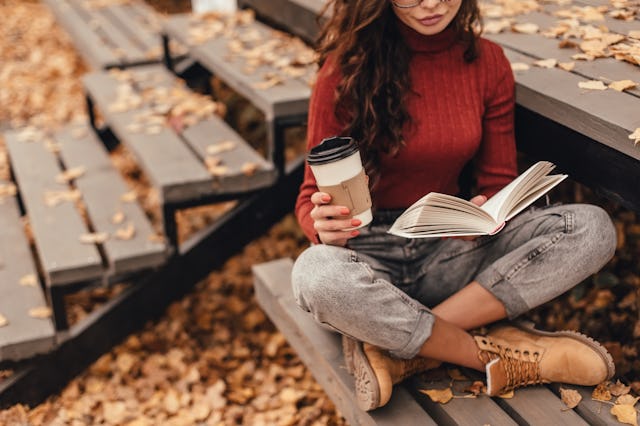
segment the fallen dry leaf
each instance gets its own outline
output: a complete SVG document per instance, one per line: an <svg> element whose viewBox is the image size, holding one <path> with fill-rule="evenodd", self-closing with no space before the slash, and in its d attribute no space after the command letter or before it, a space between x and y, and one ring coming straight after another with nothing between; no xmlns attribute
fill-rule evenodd
<svg viewBox="0 0 640 426"><path fill-rule="evenodd" d="M6 183L4 184L0 184L0 200L5 197L15 196L17 193L17 188L14 184L10 183Z"/></svg>
<svg viewBox="0 0 640 426"><path fill-rule="evenodd" d="M520 62L515 62L517 63L511 63L512 72L513 71L526 71L530 69L530 67L528 64Z"/></svg>
<svg viewBox="0 0 640 426"><path fill-rule="evenodd" d="M121 224L124 222L125 218L126 218L124 213L122 211L118 211L112 216L111 220L112 224L117 224L115 225Z"/></svg>
<svg viewBox="0 0 640 426"><path fill-rule="evenodd" d="M137 195L136 191L130 191L125 193L120 196L120 200L123 202L135 202L137 199Z"/></svg>
<svg viewBox="0 0 640 426"><path fill-rule="evenodd" d="M73 190L62 190L46 191L44 194L44 202L46 206L50 207L54 207L63 202L75 202L79 200L82 196L80 190L75 189Z"/></svg>
<svg viewBox="0 0 640 426"><path fill-rule="evenodd" d="M557 65L558 61L556 59L550 58L551 59L538 60L533 63L536 66L549 69L553 68Z"/></svg>
<svg viewBox="0 0 640 426"><path fill-rule="evenodd" d="M131 240L135 235L135 228L132 222L129 222L125 227L117 229L115 233L115 237L118 239L123 240Z"/></svg>
<svg viewBox="0 0 640 426"><path fill-rule="evenodd" d="M629 139L634 140L634 145L638 145L640 142L640 127L638 128L636 128L634 132L628 136Z"/></svg>
<svg viewBox="0 0 640 426"><path fill-rule="evenodd" d="M615 90L620 91L622 91L632 89L639 85L635 82L627 79L628 80L621 80L610 83L608 87Z"/></svg>
<svg viewBox="0 0 640 426"><path fill-rule="evenodd" d="M575 67L575 62L559 62L557 66L562 69L566 71L572 71Z"/></svg>
<svg viewBox="0 0 640 426"><path fill-rule="evenodd" d="M589 90L598 90L602 91L607 89L607 87L602 81L596 80L592 80L584 82L579 82L578 85L579 88Z"/></svg>
<svg viewBox="0 0 640 426"><path fill-rule="evenodd" d="M472 384L467 387L463 389L463 392L469 392L473 394L475 396L477 396L481 394L486 393L486 387L482 381L474 381Z"/></svg>
<svg viewBox="0 0 640 426"><path fill-rule="evenodd" d="M101 244L107 241L109 234L105 232L97 232L93 233L89 233L83 234L79 237L80 242L84 244Z"/></svg>
<svg viewBox="0 0 640 426"><path fill-rule="evenodd" d="M235 149L238 143L228 140L230 141L225 141L210 145L206 147L206 153L209 155L214 156L223 152L229 151Z"/></svg>
<svg viewBox="0 0 640 426"><path fill-rule="evenodd" d="M630 30L628 33L628 37L640 40L640 30Z"/></svg>
<svg viewBox="0 0 640 426"><path fill-rule="evenodd" d="M637 413L634 407L630 405L620 404L616 404L610 409L611 414L615 415L618 421L622 423L631 425L638 426L637 419Z"/></svg>
<svg viewBox="0 0 640 426"><path fill-rule="evenodd" d="M241 167L241 171L244 175L249 176L253 176L256 172L258 170L258 166L256 163L252 162L245 162Z"/></svg>
<svg viewBox="0 0 640 426"><path fill-rule="evenodd" d="M538 32L540 27L536 24L532 23L519 23L512 26L512 31L519 33L526 34L534 34Z"/></svg>
<svg viewBox="0 0 640 426"><path fill-rule="evenodd" d="M8 325L9 323L8 319L4 316L1 313L0 315L0 327L3 327Z"/></svg>
<svg viewBox="0 0 640 426"><path fill-rule="evenodd" d="M640 397L634 397L631 395L627 393L622 395L617 398L615 403L621 405L627 405L634 406L640 398Z"/></svg>
<svg viewBox="0 0 640 426"><path fill-rule="evenodd" d="M612 384L609 388L610 393L614 396L620 396L628 394L630 391L631 387L626 385L619 380L617 380L615 384Z"/></svg>
<svg viewBox="0 0 640 426"><path fill-rule="evenodd" d="M603 401L610 401L612 398L612 396L609 390L608 391L609 382L603 382L596 386L592 393L592 398L596 400Z"/></svg>
<svg viewBox="0 0 640 426"><path fill-rule="evenodd" d="M86 168L83 166L79 166L67 170L59 174L56 178L56 182L61 183L67 183L71 181L80 177L86 173Z"/></svg>
<svg viewBox="0 0 640 426"><path fill-rule="evenodd" d="M430 389L432 390L420 389L419 391L424 394L428 395L430 399L434 402L440 403L444 404L448 402L453 398L453 394L451 388L446 388L444 389Z"/></svg>
<svg viewBox="0 0 640 426"><path fill-rule="evenodd" d="M514 389L505 393L498 395L499 398L506 399L512 399L515 395Z"/></svg>
<svg viewBox="0 0 640 426"><path fill-rule="evenodd" d="M30 317L41 319L46 319L51 317L52 315L52 309L46 306L38 306L40 307L36 307L29 309L28 313Z"/></svg>
<svg viewBox="0 0 640 426"><path fill-rule="evenodd" d="M576 407L582 399L582 397L578 391L573 389L566 389L561 387L560 390L561 395L561 399L565 404L568 408L572 409Z"/></svg>
<svg viewBox="0 0 640 426"><path fill-rule="evenodd" d="M37 278L35 274L26 274L20 278L19 283L20 285L25 286L33 287L37 286L38 282Z"/></svg>

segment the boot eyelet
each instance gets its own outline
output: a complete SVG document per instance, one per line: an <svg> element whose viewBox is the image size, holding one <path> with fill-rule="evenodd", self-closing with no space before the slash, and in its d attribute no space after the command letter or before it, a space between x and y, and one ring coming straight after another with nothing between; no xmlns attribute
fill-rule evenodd
<svg viewBox="0 0 640 426"><path fill-rule="evenodd" d="M529 355L529 351L527 350L526 350L522 353L527 356Z"/></svg>
<svg viewBox="0 0 640 426"><path fill-rule="evenodd" d="M487 341L484 339L482 339L482 343L485 344L487 344Z"/></svg>

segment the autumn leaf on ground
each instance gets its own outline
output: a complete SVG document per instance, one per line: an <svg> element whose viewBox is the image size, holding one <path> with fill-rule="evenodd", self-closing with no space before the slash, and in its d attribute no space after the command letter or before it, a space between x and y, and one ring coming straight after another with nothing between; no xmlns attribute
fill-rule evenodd
<svg viewBox="0 0 640 426"><path fill-rule="evenodd" d="M569 409L573 409L578 405L582 398L578 391L571 389L566 389L561 387L560 390L561 395L561 399Z"/></svg>
<svg viewBox="0 0 640 426"><path fill-rule="evenodd" d="M52 315L52 311L49 307L45 306L38 306L40 307L36 307L29 309L28 313L30 317L41 319L46 319L51 317Z"/></svg>
<svg viewBox="0 0 640 426"><path fill-rule="evenodd" d="M609 382L604 382L597 385L597 387L593 390L592 394L592 398L595 400L604 401L610 401L612 398L612 396L609 390L608 391Z"/></svg>
<svg viewBox="0 0 640 426"><path fill-rule="evenodd" d="M571 61L573 62L562 62L558 63L558 67L566 71L572 71L575 67L575 62Z"/></svg>
<svg viewBox="0 0 640 426"><path fill-rule="evenodd" d="M501 20L491 20L487 22L487 23L483 25L483 32L487 34L497 34L511 27L511 22L507 19L503 19Z"/></svg>
<svg viewBox="0 0 640 426"><path fill-rule="evenodd" d="M111 221L112 223L117 225L123 223L125 219L125 215L122 211L118 211L112 216Z"/></svg>
<svg viewBox="0 0 640 426"><path fill-rule="evenodd" d="M640 40L640 30L630 30L628 33L628 37Z"/></svg>
<svg viewBox="0 0 640 426"><path fill-rule="evenodd" d="M534 34L538 32L539 30L539 26L533 23L519 23L512 26L512 29L514 32L526 34Z"/></svg>
<svg viewBox="0 0 640 426"><path fill-rule="evenodd" d="M534 65L542 68L546 68L550 69L555 67L556 66L558 61L556 59L550 58L551 59L538 60L533 63Z"/></svg>
<svg viewBox="0 0 640 426"><path fill-rule="evenodd" d="M634 406L640 398L640 397L633 397L632 395L628 394L623 394L617 398L615 403L619 405L629 405Z"/></svg>
<svg viewBox="0 0 640 426"><path fill-rule="evenodd" d="M530 69L530 67L528 64L520 62L515 62L517 63L511 63L512 72L513 71L526 71Z"/></svg>
<svg viewBox="0 0 640 426"><path fill-rule="evenodd" d="M505 399L512 399L515 395L514 389L510 391L506 392L497 396L500 398Z"/></svg>
<svg viewBox="0 0 640 426"><path fill-rule="evenodd" d="M582 89L593 90L606 90L607 86L601 81L597 80L589 80L591 81L581 82L578 83L578 87Z"/></svg>
<svg viewBox="0 0 640 426"><path fill-rule="evenodd" d="M135 228L132 222L130 222L124 227L120 228L116 230L115 235L116 238L122 240L131 240L135 235Z"/></svg>
<svg viewBox="0 0 640 426"><path fill-rule="evenodd" d="M0 315L0 327L3 327L9 324L9 322L7 318L1 314Z"/></svg>
<svg viewBox="0 0 640 426"><path fill-rule="evenodd" d="M220 153L232 150L236 148L237 143L233 141L225 141L207 146L206 149L207 154L214 156Z"/></svg>
<svg viewBox="0 0 640 426"><path fill-rule="evenodd" d="M638 426L637 419L637 413L634 407L630 405L622 404L615 404L611 409L611 414L615 415L619 422L636 426Z"/></svg>
<svg viewBox="0 0 640 426"><path fill-rule="evenodd" d="M17 187L13 184L12 183L9 183L5 184L0 184L0 200L4 197L12 196L16 195L17 191Z"/></svg>
<svg viewBox="0 0 640 426"><path fill-rule="evenodd" d="M639 84L635 82L627 79L628 80L621 80L610 83L608 87L615 90L620 91L622 91L635 88L635 87Z"/></svg>
<svg viewBox="0 0 640 426"><path fill-rule="evenodd" d="M135 202L137 199L137 193L134 191L130 191L125 193L120 196L120 200L123 202Z"/></svg>
<svg viewBox="0 0 640 426"><path fill-rule="evenodd" d="M469 392L476 396L481 394L486 393L486 387L482 381L474 381L472 384L467 387L463 389L463 392Z"/></svg>
<svg viewBox="0 0 640 426"><path fill-rule="evenodd" d="M241 167L241 171L244 175L249 176L253 176L256 172L258 170L258 166L256 163L252 162L245 162Z"/></svg>
<svg viewBox="0 0 640 426"><path fill-rule="evenodd" d="M444 404L448 402L453 398L453 394L451 388L446 388L444 389L431 389L433 390L420 389L419 391L424 394L428 395L432 401Z"/></svg>
<svg viewBox="0 0 640 426"><path fill-rule="evenodd" d="M35 274L27 274L23 276L19 279L19 284L23 286L33 287L37 286L38 281Z"/></svg>
<svg viewBox="0 0 640 426"><path fill-rule="evenodd" d="M628 394L630 391L631 387L626 385L619 380L617 380L615 384L611 385L609 388L610 393L614 396L619 396Z"/></svg>
<svg viewBox="0 0 640 426"><path fill-rule="evenodd" d="M78 178L85 174L86 170L84 166L79 166L67 170L59 174L56 178L56 182L61 183L67 183L70 181Z"/></svg>

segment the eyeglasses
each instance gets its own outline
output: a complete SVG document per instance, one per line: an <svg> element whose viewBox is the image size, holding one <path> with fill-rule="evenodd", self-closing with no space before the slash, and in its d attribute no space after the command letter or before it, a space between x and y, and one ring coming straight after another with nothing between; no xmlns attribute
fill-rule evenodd
<svg viewBox="0 0 640 426"><path fill-rule="evenodd" d="M392 4L396 7L398 8L402 8L406 9L416 7L420 5L423 1L424 0L391 0ZM438 0L442 3L443 2L448 2L452 0Z"/></svg>

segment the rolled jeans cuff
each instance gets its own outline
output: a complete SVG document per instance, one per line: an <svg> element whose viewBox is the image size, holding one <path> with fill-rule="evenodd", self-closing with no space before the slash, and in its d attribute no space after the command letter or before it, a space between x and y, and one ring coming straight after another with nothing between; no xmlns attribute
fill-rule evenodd
<svg viewBox="0 0 640 426"><path fill-rule="evenodd" d="M426 310L419 310L418 317L415 328L411 334L409 340L405 346L398 350L390 350L389 353L393 356L404 359L410 359L416 357L424 343L428 339L431 334L435 319L433 314Z"/></svg>
<svg viewBox="0 0 640 426"><path fill-rule="evenodd" d="M474 280L478 283L500 301L504 305L508 319L513 319L530 310L531 308L524 299L518 292L518 287L512 284L493 268L488 268L479 274Z"/></svg>

